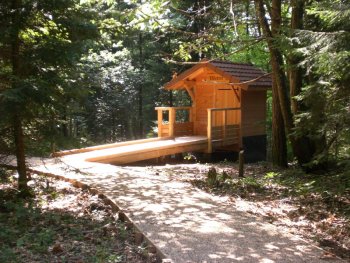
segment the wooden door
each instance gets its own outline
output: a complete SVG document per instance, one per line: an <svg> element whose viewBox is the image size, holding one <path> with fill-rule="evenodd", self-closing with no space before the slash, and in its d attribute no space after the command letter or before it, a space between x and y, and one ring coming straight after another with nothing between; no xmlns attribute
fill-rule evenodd
<svg viewBox="0 0 350 263"><path fill-rule="evenodd" d="M215 93L215 108L234 108L239 107L239 102L236 94L234 90L230 88L226 87L220 87L220 86L216 88ZM238 120L238 116L237 118L238 111L228 111L226 115L226 123L229 124L236 124ZM214 112L213 117L213 122L214 126L219 126L223 125L224 120L223 119L222 111L218 111L220 112Z"/></svg>
<svg viewBox="0 0 350 263"><path fill-rule="evenodd" d="M197 135L201 135L206 136L207 134L207 109L213 107L213 97L214 91L213 86L209 85L205 85L203 84L201 85L197 85L196 88L196 114L194 127L196 136Z"/></svg>

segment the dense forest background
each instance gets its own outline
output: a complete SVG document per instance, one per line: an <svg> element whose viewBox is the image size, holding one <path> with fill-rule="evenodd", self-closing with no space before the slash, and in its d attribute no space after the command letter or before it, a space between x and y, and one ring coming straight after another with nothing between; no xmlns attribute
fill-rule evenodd
<svg viewBox="0 0 350 263"><path fill-rule="evenodd" d="M25 155L47 156L54 151L76 147L155 136L156 122L155 106L189 105L190 101L186 93L164 91L161 86L176 72L181 72L202 59L217 59L251 63L273 74L274 84L268 98L269 118L266 123L268 132L270 161L279 166L284 166L295 158L306 169L325 169L333 165L349 165L350 147L350 14L349 1L344 0L300 1L198 0L194 1L138 0L121 1L101 0L2 0L0 6L0 149L2 154L13 154L17 156L19 173L25 182Z"/></svg>

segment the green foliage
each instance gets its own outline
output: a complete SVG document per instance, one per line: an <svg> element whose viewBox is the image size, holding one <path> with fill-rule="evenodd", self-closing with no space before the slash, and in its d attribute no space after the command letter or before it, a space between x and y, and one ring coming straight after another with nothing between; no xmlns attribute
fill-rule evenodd
<svg viewBox="0 0 350 263"><path fill-rule="evenodd" d="M207 184L211 187L216 187L218 184L218 175L216 169L213 167L211 167L208 172L207 175Z"/></svg>
<svg viewBox="0 0 350 263"><path fill-rule="evenodd" d="M304 58L300 66L304 68L306 73L307 83L304 87L303 92L296 98L306 104L310 110L301 113L297 118L297 132L302 133L306 133L315 138L326 138L326 145L318 151L318 155L314 159L313 163L320 163L325 160L332 161L338 158L349 158L349 147L350 143L349 139L350 125L349 111L350 103L350 92L348 85L350 78L350 67L348 62L350 59L350 49L348 44L350 40L350 35L348 29L350 25L350 13L345 4L340 1L323 1L314 3L307 9L308 25L311 29L316 25L313 31L299 31L293 41L298 42L300 47L295 50Z"/></svg>
<svg viewBox="0 0 350 263"><path fill-rule="evenodd" d="M232 178L231 177L228 173L227 171L223 171L220 173L217 172L215 167L210 167L208 172L207 173L206 181L208 186L211 188L215 188L223 185L224 184L230 184Z"/></svg>
<svg viewBox="0 0 350 263"><path fill-rule="evenodd" d="M190 161L197 162L197 158L194 154L190 153L186 153L184 157L184 160Z"/></svg>
<svg viewBox="0 0 350 263"><path fill-rule="evenodd" d="M29 142L33 140L39 142L44 141L53 143L58 134L57 129L60 122L60 114L64 115L62 109L66 110L69 103L79 100L86 91L78 86L80 72L76 65L83 53L87 51L92 41L98 37L97 29L91 20L96 12L87 9L85 5L79 5L73 0L62 0L53 2L41 1L19 1L20 19L15 24L11 22L13 15L8 11L10 1L3 1L0 5L0 21L3 27L0 34L0 45L4 51L0 55L0 77L3 83L0 89L0 114L5 117L0 120L1 132L5 139L1 143L7 146L4 150L12 148L11 141L11 126L14 112L20 113L25 126L25 134ZM11 44L15 41L14 31L18 32L19 51L16 57L18 66L17 73L11 69L14 62L11 55L14 51ZM6 134L6 129L10 131Z"/></svg>
<svg viewBox="0 0 350 263"><path fill-rule="evenodd" d="M191 100L186 92L178 91L171 93L162 89L162 85L171 78L173 72L180 72L191 66L181 63L185 61L197 61L203 58L227 60L252 63L267 71L271 71L267 46L261 35L252 1L232 1L232 9L230 1L169 1L164 0L144 1L98 1L94 0L22 1L23 8L16 25L12 23L13 15L10 11L10 0L0 2L0 115L0 145L3 152L13 152L14 144L12 122L14 110L21 112L26 139L27 151L30 155L46 155L52 151L154 135L156 114L154 106L173 106L191 105ZM305 72L303 91L296 99L306 106L295 119L296 128L295 133L326 141L325 147L319 147L313 163L336 162L350 158L350 123L348 111L350 105L348 84L350 80L349 71L349 10L344 1L308 1L304 21L305 30L290 31L291 14L288 1L282 4L282 35L276 43L286 56L293 54L302 60L299 66ZM11 45L15 31L18 30L20 45L19 55L21 64L21 74L14 74L11 62ZM271 139L271 111L268 107L267 138ZM183 114L178 119L185 119L187 115Z"/></svg>

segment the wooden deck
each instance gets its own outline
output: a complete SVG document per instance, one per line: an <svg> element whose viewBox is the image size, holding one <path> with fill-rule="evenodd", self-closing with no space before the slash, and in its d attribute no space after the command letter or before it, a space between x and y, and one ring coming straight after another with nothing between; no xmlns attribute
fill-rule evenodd
<svg viewBox="0 0 350 263"><path fill-rule="evenodd" d="M158 138L142 140L136 140L132 141L99 146L73 150L65 152L57 153L56 156L70 155L68 158L73 158L82 159L86 161L95 162L114 164L125 164L159 157L179 153L197 151L205 151L208 146L208 138L204 136L183 136L185 137L165 138Z"/></svg>
<svg viewBox="0 0 350 263"><path fill-rule="evenodd" d="M207 108L207 114L206 131L204 130L199 133L194 134L193 112L191 107L157 107L158 115L158 137L156 138L129 141L71 150L59 152L52 155L58 157L69 155L69 158L77 158L85 161L115 164L125 164L179 153L190 152L202 152L211 153L217 150L221 150L238 151L242 146L242 142L240 120L240 108ZM176 116L178 111L187 111L187 116L183 113L182 120L178 120ZM168 111L168 121L163 121L163 113Z"/></svg>

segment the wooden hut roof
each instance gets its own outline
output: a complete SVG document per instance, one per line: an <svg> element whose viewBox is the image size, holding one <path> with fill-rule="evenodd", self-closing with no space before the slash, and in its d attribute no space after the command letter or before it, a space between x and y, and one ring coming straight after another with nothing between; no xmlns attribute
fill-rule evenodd
<svg viewBox="0 0 350 263"><path fill-rule="evenodd" d="M195 73L197 72L205 68L206 68L219 74L226 78L231 82L235 83L248 82L246 85L248 87L262 87L267 88L272 86L272 81L270 75L258 68L251 64L230 62L229 61L209 60L199 62L196 66L195 66L183 72L174 78L169 82L165 84L165 89L175 89L182 88L184 81L189 80L193 80L197 74Z"/></svg>

